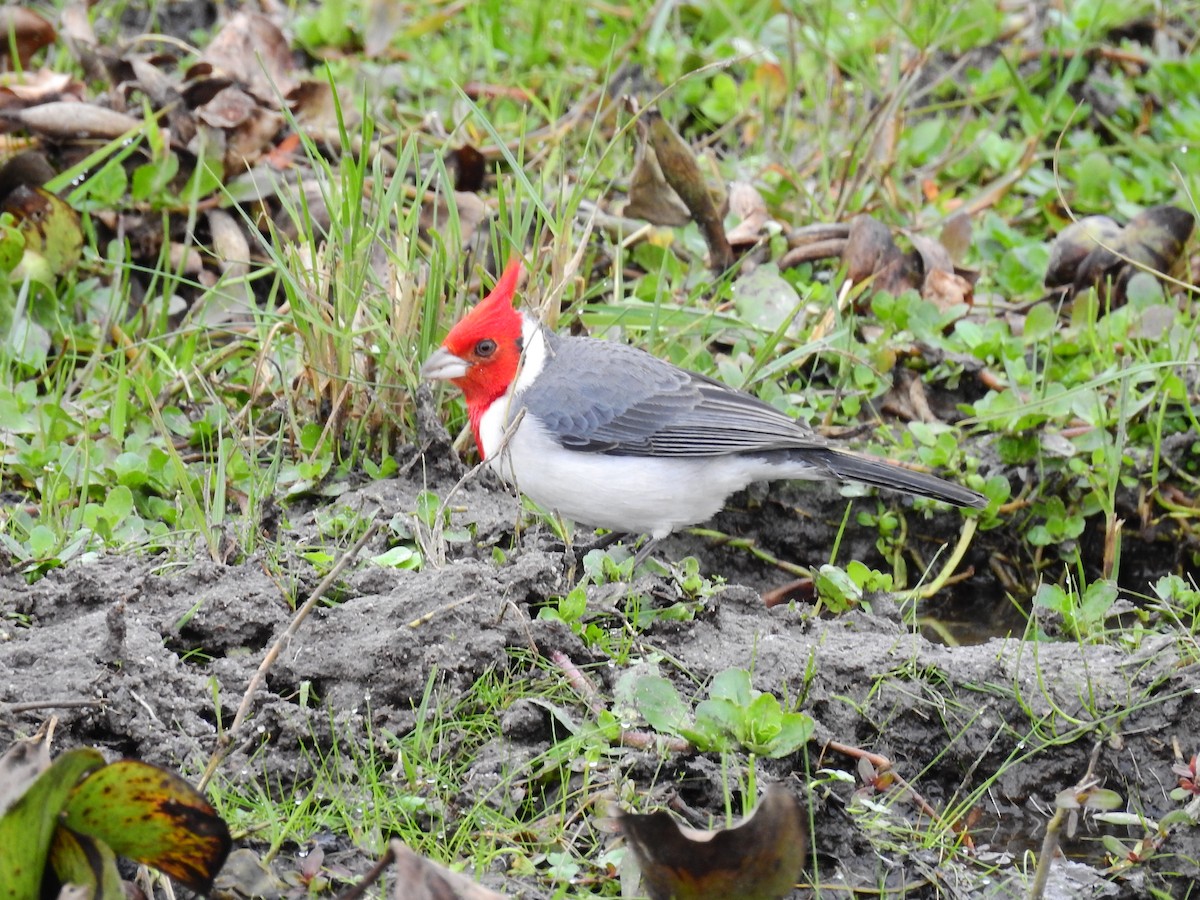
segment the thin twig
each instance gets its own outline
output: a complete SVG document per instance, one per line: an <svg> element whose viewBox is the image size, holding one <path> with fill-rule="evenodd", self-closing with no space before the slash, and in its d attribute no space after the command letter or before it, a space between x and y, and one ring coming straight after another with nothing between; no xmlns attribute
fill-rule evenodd
<svg viewBox="0 0 1200 900"><path fill-rule="evenodd" d="M105 700L44 700L0 705L0 711L11 714L16 714L44 709L103 708Z"/></svg>

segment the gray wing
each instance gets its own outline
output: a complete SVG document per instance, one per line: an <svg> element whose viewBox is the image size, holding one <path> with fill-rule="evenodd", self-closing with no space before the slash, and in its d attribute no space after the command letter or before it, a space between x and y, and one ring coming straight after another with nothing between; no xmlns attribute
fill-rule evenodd
<svg viewBox="0 0 1200 900"><path fill-rule="evenodd" d="M827 443L791 418L758 399L699 374L687 372L635 348L613 342L548 335L544 376L522 393L519 405L541 420L562 446L572 449L616 455L711 457L745 452L827 447Z"/></svg>

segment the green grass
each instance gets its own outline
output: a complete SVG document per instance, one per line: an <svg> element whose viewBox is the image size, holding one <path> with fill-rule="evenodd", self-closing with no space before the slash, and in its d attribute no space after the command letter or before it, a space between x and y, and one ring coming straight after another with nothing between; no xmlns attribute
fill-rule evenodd
<svg viewBox="0 0 1200 900"><path fill-rule="evenodd" d="M1199 324L1187 252L1172 280L1139 279L1122 307L1085 292L1067 309L1042 298L1051 238L1076 217L1105 213L1123 222L1147 207L1169 202L1196 214L1199 61L1110 41L1107 31L1159 6L1086 2L1048 11L1040 52L1030 52L993 4L805 3L616 4L475 2L434 6L400 23L385 53L369 59L360 50L383 3L293 4L296 40L316 59L308 76L341 92L334 129L304 140L267 204L254 203L246 175L166 145L155 127L97 146L52 184L79 214L80 262L27 281L9 256L0 298L0 557L34 581L56 567L103 552L161 553L164 564L202 554L226 562L299 553L320 573L367 522L331 504L316 546L282 547L265 521L362 479L391 477L413 453L419 365L481 288L481 263L520 252L530 268L529 301L562 286L547 314L561 328L584 327L742 386L815 427L858 430L857 445L946 472L989 495L974 540L1006 548L1004 593L1027 610L1048 611L1063 639L1137 649L1152 634L1171 634L1183 660L1200 658L1195 550L1153 584L1122 583L1122 538L1151 523L1180 547L1197 538ZM775 221L755 262L778 262L798 227L869 213L889 226L934 239L954 212L971 211L973 232L962 263L978 271L972 309L944 308L911 292L839 310L836 262L804 263L771 276L815 311L769 315L737 294L738 270L714 277L699 228L656 229L650 241L588 222L594 204L619 202L634 170L637 127L616 96L627 92L656 107L695 149L711 182L750 181ZM439 741L475 748L495 735L500 711L543 686L493 675L476 687L474 705L437 710L437 724L398 737L356 732L313 754L311 785L222 786L224 811L276 850L328 827L374 853L395 833L422 852L487 868L544 804L568 812L564 794L529 799L524 809L441 811L462 787L463 769L437 757ZM624 668L653 653L641 636L658 620L692 615L718 586L685 561L666 578L679 601L664 611L635 594L618 611L587 612L585 587L632 577L616 556L586 560L579 592L546 599L542 617L559 619L594 653ZM903 513L886 501L849 523L874 535L885 573L840 561L851 607L867 584L917 585L937 568L913 552L908 538L930 514L920 503ZM410 525L393 523L394 564L413 568L455 552L444 509L427 496ZM600 876L606 863L554 839L503 862L565 890L571 877ZM463 221L453 197L453 150L480 147L488 158L478 200L492 216L487 230ZM914 378L958 421L901 422L879 410L894 386ZM537 762L545 770L613 755L601 721L580 728ZM1002 769L1109 724L1048 719ZM955 853L954 835L912 835L875 809L881 834ZM215 248L215 209L248 238L237 259ZM453 435L466 425L460 401L439 388L434 396ZM1193 2L1170 14L1194 42L1200 10ZM756 765L730 750L731 796ZM960 703L927 685L936 714L955 718ZM69 53L54 47L46 65L80 75ZM91 9L104 35L120 10ZM982 798L986 783L958 800L963 812ZM578 705L559 684L555 710ZM559 285L580 242L582 263ZM1098 532L1110 541L1102 554L1087 542ZM591 787L563 778L573 799ZM0 251L17 240L4 220ZM1032 617L1026 637L1049 639ZM832 307L830 328L813 329Z"/></svg>

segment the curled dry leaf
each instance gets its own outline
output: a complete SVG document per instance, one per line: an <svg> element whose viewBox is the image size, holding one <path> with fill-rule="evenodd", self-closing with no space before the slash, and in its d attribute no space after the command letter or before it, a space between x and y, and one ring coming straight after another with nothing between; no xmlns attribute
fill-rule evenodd
<svg viewBox="0 0 1200 900"><path fill-rule="evenodd" d="M327 134L336 132L338 125L338 110L353 110L353 102L340 102L331 85L324 81L306 80L299 83L295 89L288 94L288 103L297 124L305 133Z"/></svg>
<svg viewBox="0 0 1200 900"><path fill-rule="evenodd" d="M82 94L82 86L73 80L69 74L53 72L45 69L34 72L28 72L18 77L13 77L4 87L4 92L22 103L13 105L30 106L47 102L52 98L58 99L67 96L78 96Z"/></svg>
<svg viewBox="0 0 1200 900"><path fill-rule="evenodd" d="M165 110L166 121L178 145L186 145L196 134L196 125L191 113L185 106L174 79L169 77L149 59L141 56L132 56L128 60L136 78L137 86L148 96L156 109Z"/></svg>
<svg viewBox="0 0 1200 900"><path fill-rule="evenodd" d="M54 101L9 113L10 117L31 131L53 139L86 138L115 139L144 126L142 121L124 113L87 103L64 101Z"/></svg>
<svg viewBox="0 0 1200 900"><path fill-rule="evenodd" d="M973 296L973 282L955 271L952 255L946 247L938 241L919 235L911 235L910 239L919 258L924 275L921 282L921 296L931 302L944 312L953 307L971 303Z"/></svg>
<svg viewBox="0 0 1200 900"><path fill-rule="evenodd" d="M394 857L395 888L392 896L397 900L503 900L503 895L483 887L462 874L454 872L415 853L401 842L393 839L388 852Z"/></svg>
<svg viewBox="0 0 1200 900"><path fill-rule="evenodd" d="M897 264L902 255L894 241L889 228L869 215L861 214L852 218L842 257L842 265L846 270L849 281L853 284L858 284L879 273L888 267Z"/></svg>
<svg viewBox="0 0 1200 900"><path fill-rule="evenodd" d="M918 257L914 254L905 254L897 247L888 227L867 215L861 213L851 221L848 237L842 255L842 263L848 273L848 280L855 285L872 278L872 292L885 292L896 296L922 283Z"/></svg>
<svg viewBox="0 0 1200 900"><path fill-rule="evenodd" d="M954 272L939 268L927 271L921 290L922 297L931 302L944 312L954 307L973 303L973 285L968 279Z"/></svg>
<svg viewBox="0 0 1200 900"><path fill-rule="evenodd" d="M236 128L228 131L226 137L224 162L226 171L243 171L250 168L268 152L276 136L284 126L285 119L281 114L259 106L250 116Z"/></svg>
<svg viewBox="0 0 1200 900"><path fill-rule="evenodd" d="M741 246L754 244L763 237L770 218L765 201L755 187L747 182L737 181L730 184L729 191L729 202L730 212L741 220L726 235L727 240L731 246Z"/></svg>
<svg viewBox="0 0 1200 900"><path fill-rule="evenodd" d="M751 815L734 828L703 831L681 827L665 812L621 816L621 826L641 870L645 889L653 900L777 900L790 893L803 868L807 843L801 807L795 796L779 784L770 786Z"/></svg>
<svg viewBox="0 0 1200 900"><path fill-rule="evenodd" d="M228 86L218 91L208 102L196 108L196 116L206 124L219 128L230 129L238 127L256 113L259 107L254 98L236 86Z"/></svg>

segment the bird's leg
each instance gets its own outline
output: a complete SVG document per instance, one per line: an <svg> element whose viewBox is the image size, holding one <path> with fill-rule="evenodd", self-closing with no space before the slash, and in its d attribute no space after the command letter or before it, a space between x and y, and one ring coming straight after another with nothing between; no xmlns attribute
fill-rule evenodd
<svg viewBox="0 0 1200 900"><path fill-rule="evenodd" d="M645 562L650 553L659 542L658 538L649 537L635 555L632 572L636 572L639 567Z"/></svg>

